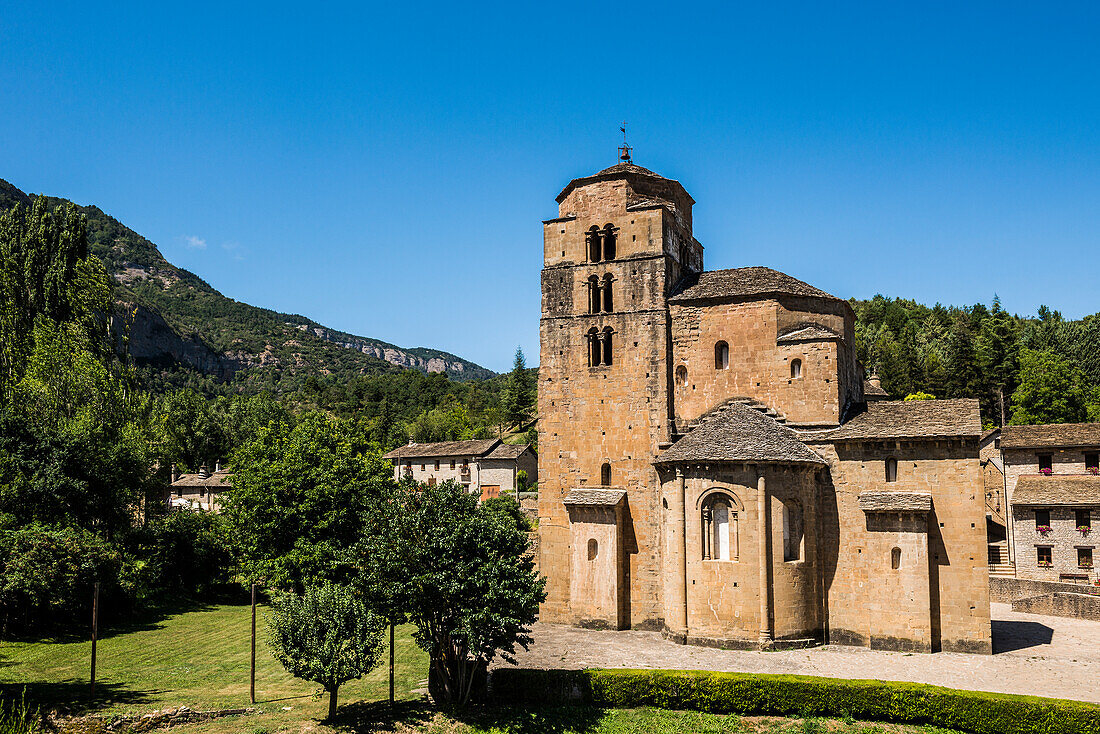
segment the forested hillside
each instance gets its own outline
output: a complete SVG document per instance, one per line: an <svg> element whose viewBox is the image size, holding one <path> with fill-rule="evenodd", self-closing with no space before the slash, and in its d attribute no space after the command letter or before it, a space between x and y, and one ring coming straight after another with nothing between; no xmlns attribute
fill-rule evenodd
<svg viewBox="0 0 1100 734"><path fill-rule="evenodd" d="M995 298L991 306L980 304L968 307L925 306L912 300L877 297L864 301L851 301L857 316L857 355L870 372L879 374L884 389L897 399L921 392L938 398L977 397L981 400L983 420L988 426L1002 423L1002 395L1006 423L1100 421L1100 313L1076 321L1064 319L1059 312L1043 306L1035 318L1008 314Z"/></svg>
<svg viewBox="0 0 1100 734"><path fill-rule="evenodd" d="M331 330L303 316L276 312L229 299L191 272L175 267L163 257L156 245L94 206L81 206L86 217L89 251L101 260L118 285L115 293L129 338L128 351L134 357L146 384L159 391L173 387L193 387L208 393L271 390L282 393L300 387L308 376L329 374L346 381L358 376L387 373L403 368L444 372L458 380L490 377L493 372L451 354L427 348L404 349L382 341ZM0 213L19 203L28 205L32 198L0 178ZM51 208L65 201L47 196Z"/></svg>

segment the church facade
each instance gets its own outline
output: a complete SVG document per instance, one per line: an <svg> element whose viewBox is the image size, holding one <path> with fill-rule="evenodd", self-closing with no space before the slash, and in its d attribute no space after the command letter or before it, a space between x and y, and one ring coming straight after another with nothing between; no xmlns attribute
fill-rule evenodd
<svg viewBox="0 0 1100 734"><path fill-rule="evenodd" d="M854 313L847 302L782 273L761 267L705 272L702 245L692 236L692 198L680 184L628 161L569 183L557 198L560 215L545 221L539 385L539 561L548 583L542 621L619 629L651 629L685 643L750 648L834 643L893 650L991 652L983 479L979 459L980 420L977 400L890 401L866 382L855 354Z"/></svg>

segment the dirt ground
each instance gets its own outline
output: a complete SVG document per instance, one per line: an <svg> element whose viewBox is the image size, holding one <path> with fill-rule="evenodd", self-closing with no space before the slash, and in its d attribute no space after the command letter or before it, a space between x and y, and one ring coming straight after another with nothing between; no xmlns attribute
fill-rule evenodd
<svg viewBox="0 0 1100 734"><path fill-rule="evenodd" d="M865 678L919 682L964 689L1065 698L1100 703L1100 622L1079 620L1012 612L1008 604L991 604L994 655L990 656L955 653L918 654L875 651L863 648L829 646L800 650L759 652L722 650L680 645L664 640L659 633L632 631L592 631L561 625L535 624L533 647L517 656L520 667L577 669L589 667L682 669L801 674L843 678Z"/></svg>

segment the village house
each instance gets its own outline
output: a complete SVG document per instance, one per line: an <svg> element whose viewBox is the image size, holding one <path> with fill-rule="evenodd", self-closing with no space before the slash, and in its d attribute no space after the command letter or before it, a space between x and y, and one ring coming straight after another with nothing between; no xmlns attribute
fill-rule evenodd
<svg viewBox="0 0 1100 734"><path fill-rule="evenodd" d="M1100 519L1100 423L1006 426L1001 431L999 448L1003 458L1005 489L1011 520L1008 526L1008 536L1015 576L1022 579L1089 584L1096 584L1098 577L1095 565L1096 537L1093 533L1093 523Z"/></svg>
<svg viewBox="0 0 1100 734"><path fill-rule="evenodd" d="M231 473L218 462L211 473L207 465L202 465L197 473L180 474L173 463L171 470L171 480L165 501L168 510L185 510L218 512L222 508L218 496L230 488Z"/></svg>
<svg viewBox="0 0 1100 734"><path fill-rule="evenodd" d="M484 439L418 444L412 443L387 452L383 457L394 462L394 479L408 478L431 485L448 480L459 482L483 499L509 494L514 496L526 487L536 484L538 475L538 459L532 447L527 444L507 444L497 439ZM520 472L525 472L526 479L522 489Z"/></svg>
<svg viewBox="0 0 1100 734"><path fill-rule="evenodd" d="M539 385L539 562L548 584L540 620L585 626L660 630L671 639L692 644L755 648L837 643L916 652L951 651L991 653L984 486L979 454L980 425L978 400L890 401L855 358L855 316L849 302L766 266L705 272L702 245L692 236L692 198L680 184L632 163L624 147L623 163L569 183L557 197L558 215L545 221ZM426 471L426 460L402 456L408 471Z"/></svg>

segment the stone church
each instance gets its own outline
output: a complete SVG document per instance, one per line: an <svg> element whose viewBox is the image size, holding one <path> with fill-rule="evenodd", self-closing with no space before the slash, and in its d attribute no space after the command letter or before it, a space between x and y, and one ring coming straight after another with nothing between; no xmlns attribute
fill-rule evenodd
<svg viewBox="0 0 1100 734"><path fill-rule="evenodd" d="M558 196L559 216L545 221L539 383L539 561L548 584L541 620L604 628L657 630L680 642L727 647L764 648L832 643L892 650L991 653L983 480L979 460L980 412L977 400L893 401L868 381L855 355L854 314L848 302L768 267L704 271L702 245L692 236L692 198L679 183L630 162L627 149L623 163L569 183Z"/></svg>

